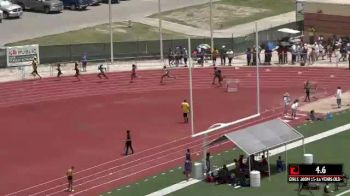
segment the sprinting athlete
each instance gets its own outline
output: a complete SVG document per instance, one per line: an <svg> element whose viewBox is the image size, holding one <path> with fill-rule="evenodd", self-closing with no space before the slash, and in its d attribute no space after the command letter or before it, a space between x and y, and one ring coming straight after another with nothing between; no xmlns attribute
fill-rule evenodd
<svg viewBox="0 0 350 196"><path fill-rule="evenodd" d="M101 72L97 75L101 80L102 77L101 76L105 77L107 80L108 78L105 74L106 68L102 66L104 65L102 64L101 63L98 67L98 70Z"/></svg>
<svg viewBox="0 0 350 196"><path fill-rule="evenodd" d="M66 174L68 182L68 186L67 191L70 192L74 192L73 185L73 176L74 166L73 166L67 170Z"/></svg>
<svg viewBox="0 0 350 196"><path fill-rule="evenodd" d="M221 70L216 67L214 67L214 75L212 83L213 85L215 84L215 80L218 79L219 86L223 85L222 84L221 82L223 81L223 78Z"/></svg>
<svg viewBox="0 0 350 196"><path fill-rule="evenodd" d="M57 69L56 67L57 73L57 78L61 78L60 77L62 74L61 68L61 64L57 64Z"/></svg>
<svg viewBox="0 0 350 196"><path fill-rule="evenodd" d="M176 77L175 76L171 76L170 74L170 70L165 66L163 68L164 74L162 75L160 83L162 84L163 82L163 80L165 77L170 78L176 79Z"/></svg>
<svg viewBox="0 0 350 196"><path fill-rule="evenodd" d="M37 57L34 57L33 61L32 62L32 66L33 70L31 74L35 77L38 76L39 76L40 80L41 78L41 77L38 73L37 69L37 65L38 61L37 63Z"/></svg>
<svg viewBox="0 0 350 196"><path fill-rule="evenodd" d="M132 83L135 78L137 78L136 72L137 66L134 64L132 64L131 78L130 83Z"/></svg>
<svg viewBox="0 0 350 196"><path fill-rule="evenodd" d="M79 74L80 76L80 71L78 65L79 67L78 62L75 62L75 68L74 66L75 73L74 77L76 77L80 82Z"/></svg>

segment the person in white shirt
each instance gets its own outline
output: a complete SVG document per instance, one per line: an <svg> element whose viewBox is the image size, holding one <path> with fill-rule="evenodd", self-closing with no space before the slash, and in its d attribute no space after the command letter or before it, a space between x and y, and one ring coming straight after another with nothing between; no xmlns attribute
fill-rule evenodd
<svg viewBox="0 0 350 196"><path fill-rule="evenodd" d="M342 92L341 87L338 87L336 93L336 101L339 109L340 107L341 109L341 100Z"/></svg>
<svg viewBox="0 0 350 196"><path fill-rule="evenodd" d="M296 114L299 104L299 103L298 99L296 99L291 106L292 114L291 116L293 120L294 119L296 118Z"/></svg>
<svg viewBox="0 0 350 196"><path fill-rule="evenodd" d="M283 115L287 115L288 113L288 109L290 108L288 108L290 104L290 96L288 92L286 92L283 96L284 110Z"/></svg>

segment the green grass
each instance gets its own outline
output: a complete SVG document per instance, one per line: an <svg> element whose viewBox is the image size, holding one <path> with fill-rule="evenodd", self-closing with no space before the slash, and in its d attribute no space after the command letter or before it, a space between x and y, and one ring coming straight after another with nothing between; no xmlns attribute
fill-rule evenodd
<svg viewBox="0 0 350 196"><path fill-rule="evenodd" d="M266 195L277 196L281 195L279 191L285 190L286 194L285 196L291 195L296 195L296 184L289 184L288 185L285 174L276 174L271 177L270 181L267 179L262 179L262 188L254 189L244 188L236 190L229 186L223 185L213 185L202 182L198 183L187 188L174 193L171 195L212 195L214 194L222 196L235 194L238 195L257 195L258 193L262 196ZM347 131L340 134L311 143L305 146L307 153L313 153L315 161L326 163L343 163L345 168L345 172L350 174L350 160L347 155L347 150L350 139L350 132ZM147 181L144 179L129 185L129 187L124 186L114 190L109 194L106 193L105 195L139 196L151 193L184 180L184 177L182 173L183 169L178 167L163 172L164 174L157 174L156 179L152 176L147 178ZM295 128L307 137L317 134L349 123L350 115L350 110L346 110L346 111L335 114L333 120L329 120L314 122L304 122L306 123ZM238 155L243 153L240 149L230 150L213 155L211 160L213 165L220 166L224 164L232 163L234 157L238 157ZM303 152L301 147L288 151L288 162L302 162L302 156ZM272 166L275 161L277 156L272 156L271 160ZM284 157L284 152L281 156Z"/></svg>
<svg viewBox="0 0 350 196"><path fill-rule="evenodd" d="M110 41L109 26L108 24L99 25L78 30L52 35L40 37L8 44L8 46L12 45L16 45L37 44L44 46L49 45L65 45L87 43L107 43ZM114 35L114 42L127 41L134 41L155 40L159 40L159 32L158 28L138 23L132 23L132 27L128 27L127 22L120 22L116 23L113 23ZM188 38L183 34L181 34L166 30L163 30L163 39L173 39Z"/></svg>
<svg viewBox="0 0 350 196"><path fill-rule="evenodd" d="M223 0L213 3L214 7L216 5L241 6L255 8L266 9L266 11L258 13L253 14L249 16L243 17L231 17L228 15L218 16L219 14L225 7L219 9L213 10L214 21L216 17L219 22L214 22L214 30L215 29L223 29L231 27L235 25L242 24L254 21L260 19L284 13L289 12L295 10L295 0ZM205 3L205 4L187 7L169 11L162 12L162 19L172 22L200 28L204 26L192 19L195 12L200 9L207 8L209 9L210 3ZM203 23L209 25L209 16L201 18ZM187 16L181 18L177 17L177 18L170 16L177 13L180 16ZM157 18L159 14L154 14L149 17Z"/></svg>

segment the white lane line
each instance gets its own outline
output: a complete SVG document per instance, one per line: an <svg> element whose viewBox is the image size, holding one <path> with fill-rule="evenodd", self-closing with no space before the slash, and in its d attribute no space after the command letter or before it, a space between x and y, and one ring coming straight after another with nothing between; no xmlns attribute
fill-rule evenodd
<svg viewBox="0 0 350 196"><path fill-rule="evenodd" d="M350 189L348 190L343 192L336 195L337 196L341 196L347 194L345 193L350 193Z"/></svg>

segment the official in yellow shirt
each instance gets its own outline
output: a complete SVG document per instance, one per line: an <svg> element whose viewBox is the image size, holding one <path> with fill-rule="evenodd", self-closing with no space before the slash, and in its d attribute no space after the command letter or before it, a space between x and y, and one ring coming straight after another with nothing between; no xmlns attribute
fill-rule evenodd
<svg viewBox="0 0 350 196"><path fill-rule="evenodd" d="M190 111L190 107L189 103L185 100L181 103L181 107L183 112L184 122L187 123L188 123L188 114Z"/></svg>

